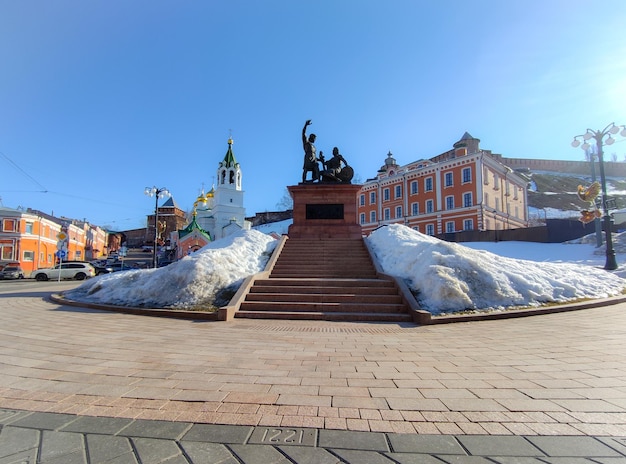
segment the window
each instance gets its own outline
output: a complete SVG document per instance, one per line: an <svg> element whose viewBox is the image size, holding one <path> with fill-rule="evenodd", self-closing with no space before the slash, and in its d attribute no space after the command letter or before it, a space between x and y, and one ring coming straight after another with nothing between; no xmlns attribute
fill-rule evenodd
<svg viewBox="0 0 626 464"><path fill-rule="evenodd" d="M376 192L370 192L370 204L375 204L376 202Z"/></svg>
<svg viewBox="0 0 626 464"><path fill-rule="evenodd" d="M433 189L433 181L432 177L428 177L424 179L425 186L424 190L427 192L432 191Z"/></svg>
<svg viewBox="0 0 626 464"><path fill-rule="evenodd" d="M23 260L29 262L34 262L34 258L35 254L33 251L24 251L23 254Z"/></svg>
<svg viewBox="0 0 626 464"><path fill-rule="evenodd" d="M445 187L449 187L453 186L453 173L451 172L447 172L446 174L445 172L444 181Z"/></svg>
<svg viewBox="0 0 626 464"><path fill-rule="evenodd" d="M433 213L434 209L434 207L433 200L427 200L426 203L426 213Z"/></svg>
<svg viewBox="0 0 626 464"><path fill-rule="evenodd" d="M412 214L413 216L417 216L419 213L419 204L416 202L411 204L411 208Z"/></svg>
<svg viewBox="0 0 626 464"><path fill-rule="evenodd" d="M518 198L518 189L515 185L513 188L514 194L514 200L517 200Z"/></svg>
<svg viewBox="0 0 626 464"><path fill-rule="evenodd" d="M376 213L375 211L371 211L370 214L370 221L371 223L375 223L376 221Z"/></svg>
<svg viewBox="0 0 626 464"><path fill-rule="evenodd" d="M396 185L398 186L395 186L395 199L398 199L402 197L402 189L400 185Z"/></svg>
<svg viewBox="0 0 626 464"><path fill-rule="evenodd" d="M1 244L0 242L0 259L5 260L12 260L14 259L13 252L14 249L12 244Z"/></svg>
<svg viewBox="0 0 626 464"><path fill-rule="evenodd" d="M495 209L498 211L500 211L500 200L501 199L497 198L495 200Z"/></svg>
<svg viewBox="0 0 626 464"><path fill-rule="evenodd" d="M463 194L463 206L466 207L471 207L473 204L472 197L472 193L471 192Z"/></svg>
<svg viewBox="0 0 626 464"><path fill-rule="evenodd" d="M364 206L365 204L365 196L366 195L362 194L360 196L360 206Z"/></svg>
<svg viewBox="0 0 626 464"><path fill-rule="evenodd" d="M383 214L384 212L384 220L390 220L390 210L389 208L385 208Z"/></svg>
<svg viewBox="0 0 626 464"><path fill-rule="evenodd" d="M473 230L473 220L471 219L465 219L463 223L463 226L464 230Z"/></svg>
<svg viewBox="0 0 626 464"><path fill-rule="evenodd" d="M489 185L489 172L487 168L485 167L483 170L483 181L484 185Z"/></svg>
<svg viewBox="0 0 626 464"><path fill-rule="evenodd" d="M411 190L411 194L417 194L418 192L418 182L416 181L412 181L410 185Z"/></svg>
<svg viewBox="0 0 626 464"><path fill-rule="evenodd" d="M390 197L390 192L389 188L385 188L383 191L384 201L389 201Z"/></svg>
<svg viewBox="0 0 626 464"><path fill-rule="evenodd" d="M412 227L412 229L418 232L419 232L419 226L416 226Z"/></svg>
<svg viewBox="0 0 626 464"><path fill-rule="evenodd" d="M26 222L25 232L28 234L33 234L34 224L31 222Z"/></svg>
<svg viewBox="0 0 626 464"><path fill-rule="evenodd" d="M365 217L366 217L365 213L361 213L360 216L360 224L365 224Z"/></svg>
<svg viewBox="0 0 626 464"><path fill-rule="evenodd" d="M470 167L469 167L462 169L462 181L463 183L467 183L472 182L472 171Z"/></svg>
<svg viewBox="0 0 626 464"><path fill-rule="evenodd" d="M485 206L489 207L489 195L486 193L485 192L484 198L484 202Z"/></svg>
<svg viewBox="0 0 626 464"><path fill-rule="evenodd" d="M494 173L493 177L494 185L494 190L499 190L499 180L498 175Z"/></svg>
<svg viewBox="0 0 626 464"><path fill-rule="evenodd" d="M519 218L519 208L520 207L516 206L514 208L515 213L515 217L518 218Z"/></svg>
<svg viewBox="0 0 626 464"><path fill-rule="evenodd" d="M395 217L398 218L402 218L402 206L397 206L395 212Z"/></svg>
<svg viewBox="0 0 626 464"><path fill-rule="evenodd" d="M2 222L2 231L5 232L17 232L17 227L16 229L17 222L13 219L4 219Z"/></svg>
<svg viewBox="0 0 626 464"><path fill-rule="evenodd" d="M451 233L455 231L454 221L450 221L446 222L446 233Z"/></svg>
<svg viewBox="0 0 626 464"><path fill-rule="evenodd" d="M448 196L445 198L446 204L446 208L447 210L451 210L454 209L454 197L452 196Z"/></svg>
<svg viewBox="0 0 626 464"><path fill-rule="evenodd" d="M426 234L429 235L434 235L434 225L432 224L428 224L426 227Z"/></svg>

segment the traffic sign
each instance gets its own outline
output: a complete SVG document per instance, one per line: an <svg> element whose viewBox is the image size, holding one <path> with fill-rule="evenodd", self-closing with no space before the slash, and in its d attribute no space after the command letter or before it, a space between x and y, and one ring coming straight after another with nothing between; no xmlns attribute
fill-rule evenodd
<svg viewBox="0 0 626 464"><path fill-rule="evenodd" d="M56 237L59 241L63 241L67 240L68 237L66 233L61 231L56 236Z"/></svg>
<svg viewBox="0 0 626 464"><path fill-rule="evenodd" d="M60 250L56 252L56 256L61 259L65 258L66 256L66 252L64 250Z"/></svg>

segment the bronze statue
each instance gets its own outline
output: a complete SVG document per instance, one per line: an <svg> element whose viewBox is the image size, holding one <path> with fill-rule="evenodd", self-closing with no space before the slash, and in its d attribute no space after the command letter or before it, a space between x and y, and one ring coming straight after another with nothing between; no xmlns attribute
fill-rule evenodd
<svg viewBox="0 0 626 464"><path fill-rule="evenodd" d="M338 147L333 147L333 157L326 162L321 155L322 163L326 169L321 172L322 181L327 181L349 183L351 182L353 175L353 171L346 161L340 153ZM340 167L343 162L344 168Z"/></svg>
<svg viewBox="0 0 626 464"><path fill-rule="evenodd" d="M302 183L306 182L307 173L312 172L312 182L319 180L319 168L318 161L322 161L317 156L314 143L316 139L316 134L310 134L307 141L306 132L306 128L311 124L311 120L307 120L302 130L302 137L304 152L305 152L302 179ZM323 156L322 151L319 156Z"/></svg>

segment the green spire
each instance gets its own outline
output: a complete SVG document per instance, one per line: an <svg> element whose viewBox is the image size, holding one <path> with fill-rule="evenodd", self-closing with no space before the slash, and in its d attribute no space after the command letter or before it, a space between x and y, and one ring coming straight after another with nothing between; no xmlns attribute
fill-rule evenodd
<svg viewBox="0 0 626 464"><path fill-rule="evenodd" d="M232 148L233 141L231 137L228 140L228 149L224 158L223 162L221 163L223 167L234 167L238 164L233 153Z"/></svg>

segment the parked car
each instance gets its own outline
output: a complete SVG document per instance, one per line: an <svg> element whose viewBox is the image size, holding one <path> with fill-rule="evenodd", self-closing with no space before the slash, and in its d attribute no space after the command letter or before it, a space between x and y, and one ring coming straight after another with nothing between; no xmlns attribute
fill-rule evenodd
<svg viewBox="0 0 626 464"><path fill-rule="evenodd" d="M94 277L96 273L94 266L89 263L83 262L66 262L56 266L53 268L39 269L33 272L30 276L41 282L42 281L59 279L59 274L61 279L66 279L85 280L83 279Z"/></svg>
<svg viewBox="0 0 626 464"><path fill-rule="evenodd" d="M13 266L9 265L4 267L2 271L0 271L0 279L23 279L25 276L23 270L18 266Z"/></svg>
<svg viewBox="0 0 626 464"><path fill-rule="evenodd" d="M103 266L92 264L94 267L96 274L96 276L113 272L112 268L110 266L104 265Z"/></svg>
<svg viewBox="0 0 626 464"><path fill-rule="evenodd" d="M117 262L117 263L110 264L106 266L106 268L111 270L108 272L113 272L138 269L138 267L137 266L126 263L121 262Z"/></svg>

